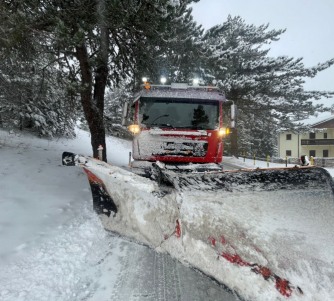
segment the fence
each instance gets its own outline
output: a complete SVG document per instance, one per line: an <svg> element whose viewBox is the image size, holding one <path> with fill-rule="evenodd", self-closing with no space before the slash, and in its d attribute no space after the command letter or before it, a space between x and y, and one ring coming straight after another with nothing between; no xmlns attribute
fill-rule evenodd
<svg viewBox="0 0 334 301"><path fill-rule="evenodd" d="M289 164L293 164L300 165L301 163L299 158L291 157L281 158L277 157L273 157L267 156L266 158L262 157L256 157L256 155L251 156L247 155L242 155L242 158L246 158L252 160L254 160L254 165L256 161L263 161L268 163L268 165L271 163L285 164L285 165ZM322 167L334 167L334 159L333 157L329 158L319 157L312 158L310 158L310 164L315 166Z"/></svg>
<svg viewBox="0 0 334 301"><path fill-rule="evenodd" d="M314 160L314 164L315 166L324 167L334 167L334 158L327 158L315 157Z"/></svg>

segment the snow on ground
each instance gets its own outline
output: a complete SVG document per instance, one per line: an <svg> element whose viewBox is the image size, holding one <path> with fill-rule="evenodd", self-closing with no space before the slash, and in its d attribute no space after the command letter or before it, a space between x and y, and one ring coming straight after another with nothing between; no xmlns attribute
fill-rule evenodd
<svg viewBox="0 0 334 301"><path fill-rule="evenodd" d="M102 228L100 220L92 209L92 196L87 178L82 169L78 167L65 167L61 165L61 155L64 150L89 155L91 151L89 134L81 130L77 130L77 137L73 139L62 139L51 141L20 132L8 132L0 130L0 301L106 301L145 300L149 301L170 300L214 301L222 298L226 300L239 300L225 288L194 270L182 265L168 256L154 252L146 247L109 234ZM127 165L132 143L114 138L107 138L108 158L110 163L120 166Z"/></svg>
<svg viewBox="0 0 334 301"><path fill-rule="evenodd" d="M89 135L83 131L78 131L76 139L50 141L32 136L13 133L0 132L1 172L0 182L1 186L1 203L0 218L1 224L0 235L6 235L6 244L1 244L0 259L10 254L15 250L18 252L26 247L34 240L41 239L45 236L51 235L50 231L67 221L63 219L70 219L74 216L78 216L82 209L83 203L77 200L85 199L89 205L91 198L91 192L85 176L80 168L66 169L61 165L61 157L62 151L69 149L74 152L91 154ZM116 140L109 140L108 150L111 163L127 165L130 143ZM67 182L71 178L81 177L81 181ZM29 204L24 204L28 194L30 199ZM71 211L73 215L63 214L64 211ZM77 195L71 192L77 190ZM8 232L13 234L7 237ZM14 215L16 219L14 223L13 219Z"/></svg>
<svg viewBox="0 0 334 301"><path fill-rule="evenodd" d="M10 132L0 131L0 269L0 300L9 301L55 301L78 300L101 301L103 297L112 292L113 286L117 286L117 277L123 268L121 259L128 260L130 253L122 244L120 239L115 238L111 239L103 229L97 216L92 214L91 194L87 179L81 168L61 166L61 153L65 150L87 155L91 154L90 137L86 132L78 130L76 139L62 139L51 141L18 132ZM331 283L329 278L323 277L324 282L319 284L316 278L324 269L323 265L311 264L303 259L297 269L306 270L304 275L289 273L295 285L301 285L307 293L314 293L320 284L321 292L320 296L302 296L301 300L324 300L331 295ZM108 159L111 164L125 167L128 163L128 155L132 143L108 137ZM238 285L238 290L248 292L252 290L259 294L259 300L266 300L261 294L269 287L275 293L275 285L266 282L253 272L233 282ZM181 209L194 219L203 214L209 222L215 220L205 212L206 204L205 199L190 204ZM257 161L255 166L252 160L226 158L226 162L239 166L250 167L266 167L266 162ZM191 244L192 256L199 261L207 260L201 256L205 246L191 241L190 237L185 237ZM262 229L246 213L242 212L250 227L247 234L261 242L261 237L256 235L251 229ZM232 278L245 268L226 263L226 277ZM286 243L298 237L297 251L301 252L305 238L297 234L287 238ZM277 220L268 231L280 231ZM323 254L329 251L334 242L323 246ZM112 300L130 300L125 293ZM303 278L298 278L306 275L306 279L313 279L313 283L303 283ZM281 219L289 224L289 215L284 215ZM95 278L101 277L101 273L105 273L100 283L96 283ZM231 204L226 204L226 213L231 212L227 207L235 203L232 197ZM218 265L211 266L213 277ZM333 273L332 266L327 266L328 274ZM148 208L136 208L139 214ZM219 218L220 213L216 209L213 213ZM266 250L267 246L263 244L261 252ZM215 258L215 250L209 250ZM260 210L254 207L254 214ZM243 206L241 197L239 207ZM138 297L142 289L138 288ZM319 271L311 270L322 267ZM269 167L275 167L271 162ZM191 217L188 223L191 227ZM112 272L108 270L112 265ZM260 286L255 289L255 284ZM217 300L213 298L205 300Z"/></svg>
<svg viewBox="0 0 334 301"><path fill-rule="evenodd" d="M12 132L0 131L0 272L0 300L12 301L51 300L87 300L92 293L92 274L97 273L96 262L106 257L111 250L106 242L108 238L97 216L92 214L91 203L91 192L85 175L80 168L66 168L61 165L61 155L64 150L87 154L91 154L89 134L78 129L76 139L62 139L51 141L18 132ZM112 162L121 165L127 165L130 142L108 138L108 155ZM121 268L117 263L120 250L113 248L114 274Z"/></svg>
<svg viewBox="0 0 334 301"><path fill-rule="evenodd" d="M269 162L270 163L264 161L256 160L255 161L255 165L253 159L230 157L225 157L224 160L225 163L231 164L241 168L265 168L270 167L268 168L280 167L284 167L285 165L286 164L281 164ZM332 175L330 176L334 177L334 168L324 168ZM295 164L289 164L286 166L291 167L295 166Z"/></svg>

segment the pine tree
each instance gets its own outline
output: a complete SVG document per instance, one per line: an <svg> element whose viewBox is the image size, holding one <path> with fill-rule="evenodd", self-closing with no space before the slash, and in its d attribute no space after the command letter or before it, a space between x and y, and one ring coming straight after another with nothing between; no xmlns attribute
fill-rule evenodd
<svg viewBox="0 0 334 301"><path fill-rule="evenodd" d="M44 55L37 58L21 57L18 51L13 50L9 53L0 50L0 110L2 126L13 127L18 127L22 130L28 128L34 131L37 131L40 136L46 136L50 137L63 135L72 136L73 132L75 115L73 111L74 104L69 101L64 81L58 78L58 71L53 64L50 65L48 60Z"/></svg>
<svg viewBox="0 0 334 301"><path fill-rule="evenodd" d="M22 2L7 2L3 3L6 12L13 17L21 18L17 25L13 24L13 31L20 35L16 42L21 45L25 37L38 42L43 51L53 55L58 64L63 76L71 78L74 92L79 92L83 111L91 133L91 141L94 157L97 157L97 149L99 145L104 146L103 159L106 160L105 132L104 121L105 91L108 83L115 85L131 75L137 79L142 76L141 72L145 69L149 70L149 62L153 53L153 67L157 70L155 64L160 56L164 58L168 50L172 49L173 41L181 42L181 38L173 35L171 21L177 21L179 25L178 29L183 28L182 34L186 35L186 30L191 30L185 26L191 21L190 11L186 7L192 0L164 0L142 1L129 0L121 1L109 0L45 1L30 0Z"/></svg>
<svg viewBox="0 0 334 301"><path fill-rule="evenodd" d="M312 78L319 72L329 67L334 63L334 59L321 63L314 67L306 68L303 63L301 58L294 58L283 56L274 58L267 55L270 49L266 46L272 42L277 41L284 30L268 30L269 25L263 25L258 27L254 25L247 25L242 18L229 16L227 21L220 25L214 26L205 33L203 40L209 47L211 54L205 64L207 80L217 79L219 85L225 92L228 99L233 101L238 107L238 136L240 153L251 149L259 155L263 156L274 151L275 144L271 133L275 133L281 127L292 129L296 126L293 119L286 116L301 112L305 115L313 115L317 111L324 110L323 106L312 102L323 97L331 97L334 92L308 91L304 90L305 77ZM258 143L261 139L265 139L270 136L271 144L266 146Z"/></svg>
<svg viewBox="0 0 334 301"><path fill-rule="evenodd" d="M201 39L203 34L203 30L201 26L196 24L192 16L192 9L189 5L194 0L184 0L180 1L170 1L171 4L168 9L169 13L156 29L158 34L147 37L146 46L136 51L134 69L135 89L140 84L143 76L148 77L150 82L159 83L160 77L165 76L169 82L187 82L194 77L199 77L201 73L200 62L199 58L207 55L207 49Z"/></svg>
<svg viewBox="0 0 334 301"><path fill-rule="evenodd" d="M133 97L132 88L130 81L128 82L122 82L119 87L117 87L112 90L107 91L106 95L105 114L105 126L107 134L127 139L132 139L132 135L126 128L122 126L122 120L123 108L125 101L130 103Z"/></svg>

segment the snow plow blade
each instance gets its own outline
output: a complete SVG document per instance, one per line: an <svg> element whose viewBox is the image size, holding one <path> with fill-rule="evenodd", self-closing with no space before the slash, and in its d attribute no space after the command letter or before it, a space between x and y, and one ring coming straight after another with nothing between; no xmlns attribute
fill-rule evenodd
<svg viewBox="0 0 334 301"><path fill-rule="evenodd" d="M291 168L251 169L245 169L226 171L219 171L196 173L191 173L186 171L182 172L177 172L163 169L156 164L154 164L158 181L168 183L179 190L201 190L207 191L220 190L228 192L265 191L288 190L305 190L327 192L329 197L334 198L334 185L333 180L330 175L325 169L316 167L300 167L296 166Z"/></svg>
<svg viewBox="0 0 334 301"><path fill-rule="evenodd" d="M334 211L333 180L326 170L315 167L226 171L202 172L178 172L167 170L157 163L153 170L154 180L140 176L130 171L87 157L67 154L63 165L78 165L83 167L88 177L90 184L99 187L99 193L92 189L93 200L102 206L112 201L111 211L109 215L103 210L98 211L102 224L106 229L148 245L159 252L167 252L179 260L196 268L236 291L245 300L293 300L334 300L334 292L331 287L334 280Z"/></svg>

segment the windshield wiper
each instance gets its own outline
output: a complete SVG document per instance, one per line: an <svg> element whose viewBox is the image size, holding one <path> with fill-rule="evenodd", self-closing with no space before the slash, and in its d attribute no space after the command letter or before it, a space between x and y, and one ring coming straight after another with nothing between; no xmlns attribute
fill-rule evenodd
<svg viewBox="0 0 334 301"><path fill-rule="evenodd" d="M174 130L174 126L168 123L158 123L154 122L161 118L165 117L169 117L169 114L164 114L162 115L161 115L157 117L151 122L147 124L147 126L151 126L164 127L173 128Z"/></svg>
<svg viewBox="0 0 334 301"><path fill-rule="evenodd" d="M160 123L151 123L146 126L150 126L165 127L174 129L176 128L172 125L167 123L166 124Z"/></svg>
<svg viewBox="0 0 334 301"><path fill-rule="evenodd" d="M187 125L189 126L178 126L178 128L188 129L197 130L206 130L209 128L201 126Z"/></svg>
<svg viewBox="0 0 334 301"><path fill-rule="evenodd" d="M163 117L169 117L169 115L167 114L163 114L165 115L161 115L155 118L151 123L152 124L156 124L154 122Z"/></svg>

